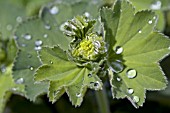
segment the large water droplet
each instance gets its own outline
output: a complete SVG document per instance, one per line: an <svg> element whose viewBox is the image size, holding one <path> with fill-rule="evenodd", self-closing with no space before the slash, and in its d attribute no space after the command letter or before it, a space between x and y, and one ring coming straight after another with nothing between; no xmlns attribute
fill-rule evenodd
<svg viewBox="0 0 170 113"><path fill-rule="evenodd" d="M50 61L51 64L54 64L52 63L54 62Z"/></svg>
<svg viewBox="0 0 170 113"><path fill-rule="evenodd" d="M127 90L128 94L133 94L134 92L135 91L131 88L130 88L128 89Z"/></svg>
<svg viewBox="0 0 170 113"><path fill-rule="evenodd" d="M8 24L10 25L7 25L7 30L10 31L12 30L12 25Z"/></svg>
<svg viewBox="0 0 170 113"><path fill-rule="evenodd" d="M118 73L122 71L123 71L124 67L123 63L118 60L114 61L110 63L110 68L113 72Z"/></svg>
<svg viewBox="0 0 170 113"><path fill-rule="evenodd" d="M82 95L81 93L76 93L76 97L80 98Z"/></svg>
<svg viewBox="0 0 170 113"><path fill-rule="evenodd" d="M37 46L41 46L43 44L42 40L38 40L36 41L35 42L36 47Z"/></svg>
<svg viewBox="0 0 170 113"><path fill-rule="evenodd" d="M140 99L138 96L134 96L133 99L134 102L137 103L141 100Z"/></svg>
<svg viewBox="0 0 170 113"><path fill-rule="evenodd" d="M20 78L16 80L16 84L22 84L24 81L24 79L22 78Z"/></svg>
<svg viewBox="0 0 170 113"><path fill-rule="evenodd" d="M23 39L30 40L32 39L32 36L29 34L25 34L23 37L25 38Z"/></svg>
<svg viewBox="0 0 170 113"><path fill-rule="evenodd" d="M18 16L16 19L17 22L21 23L22 21L22 17Z"/></svg>
<svg viewBox="0 0 170 113"><path fill-rule="evenodd" d="M150 8L154 10L159 10L160 9L162 4L161 1L156 1L155 3L151 4Z"/></svg>
<svg viewBox="0 0 170 113"><path fill-rule="evenodd" d="M46 38L48 37L48 34L44 34L43 37Z"/></svg>
<svg viewBox="0 0 170 113"><path fill-rule="evenodd" d="M151 20L149 20L148 23L151 24L154 22Z"/></svg>
<svg viewBox="0 0 170 113"><path fill-rule="evenodd" d="M58 14L59 10L60 9L56 6L55 6L50 9L50 13L54 15L57 14Z"/></svg>
<svg viewBox="0 0 170 113"><path fill-rule="evenodd" d="M121 46L117 46L114 50L116 53L117 54L121 54L123 52L123 48Z"/></svg>
<svg viewBox="0 0 170 113"><path fill-rule="evenodd" d="M131 78L135 78L137 74L136 70L133 69L129 69L126 73L127 77L131 79Z"/></svg>

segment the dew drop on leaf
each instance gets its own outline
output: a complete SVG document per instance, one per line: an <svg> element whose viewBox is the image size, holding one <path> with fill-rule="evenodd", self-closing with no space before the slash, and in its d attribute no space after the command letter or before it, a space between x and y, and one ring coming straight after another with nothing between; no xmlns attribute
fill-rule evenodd
<svg viewBox="0 0 170 113"><path fill-rule="evenodd" d="M6 72L6 67L7 66L3 65L1 67L1 72L4 73Z"/></svg>
<svg viewBox="0 0 170 113"><path fill-rule="evenodd" d="M122 79L118 77L116 78L118 82L122 81L120 80Z"/></svg>
<svg viewBox="0 0 170 113"><path fill-rule="evenodd" d="M91 78L92 76L92 74L88 74L88 77Z"/></svg>
<svg viewBox="0 0 170 113"><path fill-rule="evenodd" d="M29 66L29 69L32 71L35 69L31 66Z"/></svg>
<svg viewBox="0 0 170 113"><path fill-rule="evenodd" d="M35 41L35 46L40 46L44 43L40 40L36 40L38 41Z"/></svg>
<svg viewBox="0 0 170 113"><path fill-rule="evenodd" d="M17 91L19 89L15 88L10 89L13 91Z"/></svg>
<svg viewBox="0 0 170 113"><path fill-rule="evenodd" d="M22 17L18 16L16 19L17 22L20 23L22 22Z"/></svg>
<svg viewBox="0 0 170 113"><path fill-rule="evenodd" d="M154 10L159 10L160 9L162 4L161 1L157 1L155 2L152 4L151 4L150 8Z"/></svg>
<svg viewBox="0 0 170 113"><path fill-rule="evenodd" d="M84 14L87 18L90 17L90 13L89 12L85 12Z"/></svg>
<svg viewBox="0 0 170 113"><path fill-rule="evenodd" d="M50 61L51 64L54 64L52 63L54 62Z"/></svg>
<svg viewBox="0 0 170 113"><path fill-rule="evenodd" d="M128 88L127 90L128 94L133 94L134 92L135 91L131 88Z"/></svg>
<svg viewBox="0 0 170 113"><path fill-rule="evenodd" d="M133 69L129 69L126 73L127 77L131 79L131 78L135 78L137 74L136 70Z"/></svg>
<svg viewBox="0 0 170 113"><path fill-rule="evenodd" d="M16 80L16 84L22 84L24 81L24 79L22 78L20 78Z"/></svg>
<svg viewBox="0 0 170 113"><path fill-rule="evenodd" d="M12 25L8 24L10 25L7 25L7 30L10 31L12 30Z"/></svg>
<svg viewBox="0 0 170 113"><path fill-rule="evenodd" d="M101 85L100 85L99 81L97 81L94 83L94 87L96 91L97 90L100 89Z"/></svg>
<svg viewBox="0 0 170 113"><path fill-rule="evenodd" d="M48 37L48 34L44 34L43 37L46 38Z"/></svg>
<svg viewBox="0 0 170 113"><path fill-rule="evenodd" d="M76 93L76 97L80 98L82 95L81 93Z"/></svg>
<svg viewBox="0 0 170 113"><path fill-rule="evenodd" d="M141 100L140 99L138 96L134 96L133 99L134 102L137 103Z"/></svg>
<svg viewBox="0 0 170 113"><path fill-rule="evenodd" d="M21 44L22 47L26 47L28 45L24 44Z"/></svg>
<svg viewBox="0 0 170 113"><path fill-rule="evenodd" d="M116 53L117 54L121 54L123 52L123 48L121 46L117 46L114 50Z"/></svg>
<svg viewBox="0 0 170 113"><path fill-rule="evenodd" d="M138 33L142 33L141 29L140 31L139 29Z"/></svg>
<svg viewBox="0 0 170 113"><path fill-rule="evenodd" d="M51 26L47 24L43 27L45 27L45 29L50 30L51 28Z"/></svg>
<svg viewBox="0 0 170 113"><path fill-rule="evenodd" d="M123 71L124 67L124 65L122 64L123 63L118 60L114 61L110 63L110 68L113 72L118 73L122 71Z"/></svg>
<svg viewBox="0 0 170 113"><path fill-rule="evenodd" d="M32 39L32 36L29 34L25 34L23 37L25 38L23 39L30 40Z"/></svg>
<svg viewBox="0 0 170 113"><path fill-rule="evenodd" d="M54 6L50 9L50 13L54 15L57 14L58 14L59 10L60 9L56 6Z"/></svg>
<svg viewBox="0 0 170 113"><path fill-rule="evenodd" d="M38 51L42 49L42 47L41 46L37 46L33 49L37 51Z"/></svg>
<svg viewBox="0 0 170 113"><path fill-rule="evenodd" d="M148 23L151 24L153 23L152 20L149 20Z"/></svg>

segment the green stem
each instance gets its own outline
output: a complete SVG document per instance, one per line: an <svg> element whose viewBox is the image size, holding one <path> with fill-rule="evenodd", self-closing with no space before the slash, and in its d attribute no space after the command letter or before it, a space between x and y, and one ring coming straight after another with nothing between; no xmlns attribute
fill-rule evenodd
<svg viewBox="0 0 170 113"><path fill-rule="evenodd" d="M110 109L107 96L105 87L104 86L103 90L99 91L96 91L96 97L99 109L99 113L111 113L110 110Z"/></svg>

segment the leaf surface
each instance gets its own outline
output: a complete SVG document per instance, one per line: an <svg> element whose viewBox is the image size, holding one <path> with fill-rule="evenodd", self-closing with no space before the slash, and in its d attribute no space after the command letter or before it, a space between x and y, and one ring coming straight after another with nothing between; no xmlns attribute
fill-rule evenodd
<svg viewBox="0 0 170 113"><path fill-rule="evenodd" d="M147 10L134 13L136 12L133 7L128 1L123 0L121 1L117 1L113 8L114 9L103 8L100 13L101 15L101 20L104 24L104 27L106 31L105 35L105 39L108 44L108 64L109 68L111 63L117 66L117 61L123 68L120 72L116 73L111 67L109 72L110 81L112 88L112 93L114 98L123 98L127 97L132 103L136 107L142 106L145 100L145 96L146 90L160 90L166 88L166 79L158 63L161 59L168 55L170 51L168 48L170 44L170 40L162 34L156 31L154 31L154 27L156 23L156 17L154 13Z"/></svg>
<svg viewBox="0 0 170 113"><path fill-rule="evenodd" d="M102 83L98 76L96 75L90 75L89 77L90 71L90 70L85 67L78 67L75 63L70 61L67 59L67 55L63 50L58 47L51 48L47 47L44 47L39 54L40 54L41 61L43 62L43 66L39 67L35 75L35 81L41 82L44 81L50 81L50 85L49 89L48 94L50 101L54 102L58 99L66 92L69 97L69 98L73 105L78 106L80 106L83 100L83 96L84 96L86 91L88 87L92 89L98 90L102 88Z"/></svg>

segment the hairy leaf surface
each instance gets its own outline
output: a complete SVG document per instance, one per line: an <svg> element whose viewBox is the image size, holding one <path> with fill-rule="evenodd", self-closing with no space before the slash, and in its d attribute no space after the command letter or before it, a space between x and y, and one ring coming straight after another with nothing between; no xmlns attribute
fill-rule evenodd
<svg viewBox="0 0 170 113"><path fill-rule="evenodd" d="M162 34L154 30L154 28L156 21L156 17L154 13L148 10L142 11L135 13L135 11L131 4L124 0L120 1L117 1L112 9L105 8L101 9L101 20L104 24L104 27L106 31L105 36L105 40L108 44L108 65L113 64L118 67L122 67L119 73L114 71L111 67L109 73L110 77L110 81L112 88L112 93L114 98L123 98L127 97L132 103L136 107L142 106L145 100L145 94L146 90L158 90L166 88L166 80L160 67L159 66L158 62L170 52L168 48L170 44L170 40Z"/></svg>
<svg viewBox="0 0 170 113"><path fill-rule="evenodd" d="M67 59L67 55L63 50L58 47L51 48L47 47L44 47L39 54L40 54L41 62L42 60L43 64L36 72L35 77L35 81L41 82L44 81L50 81L50 85L49 89L48 94L50 101L54 102L58 99L66 92L69 97L69 98L73 105L78 106L80 106L83 100L83 96L84 96L86 91L88 87L92 89L98 90L102 88L102 83L100 79L99 79L97 75L90 75L89 77L90 71L90 70L85 67L78 67L75 63L70 61Z"/></svg>

